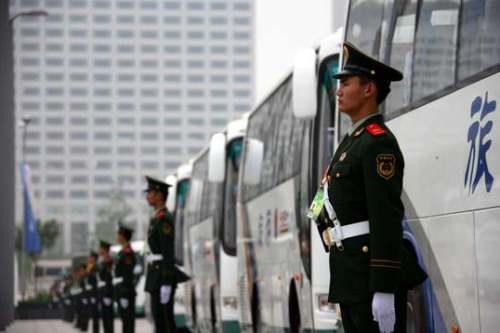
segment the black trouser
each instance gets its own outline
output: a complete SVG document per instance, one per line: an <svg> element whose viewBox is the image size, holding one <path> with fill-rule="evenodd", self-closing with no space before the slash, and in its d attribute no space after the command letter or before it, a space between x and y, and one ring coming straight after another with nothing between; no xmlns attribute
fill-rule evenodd
<svg viewBox="0 0 500 333"><path fill-rule="evenodd" d="M155 333L176 333L176 327L174 313L174 305L175 287L173 287L171 293L169 301L167 304L161 304L160 300L160 289L156 290L150 293L151 297L151 310L154 321L155 329Z"/></svg>
<svg viewBox="0 0 500 333"><path fill-rule="evenodd" d="M134 333L135 329L135 296L130 296L132 297L127 297L127 299L129 303L127 307L128 308L123 308L118 299L118 301L120 317L121 317L123 329L123 333Z"/></svg>
<svg viewBox="0 0 500 333"><path fill-rule="evenodd" d="M371 305L371 298L369 302L358 303L354 304L346 304L340 303L342 322L345 333L380 333L378 323L373 320L373 317ZM394 333L406 333L406 314L407 292L397 292L395 296L395 303L396 321Z"/></svg>
<svg viewBox="0 0 500 333"><path fill-rule="evenodd" d="M114 316L113 303L112 301L110 305L106 305L102 299L101 302L101 310L103 326L104 333L113 333L114 331Z"/></svg>
<svg viewBox="0 0 500 333"><path fill-rule="evenodd" d="M92 329L93 333L99 333L99 308L98 301L97 297L92 297L90 303L89 307L90 313L89 312L91 319L92 317ZM93 302L92 304L92 300L93 298Z"/></svg>
<svg viewBox="0 0 500 333"><path fill-rule="evenodd" d="M82 299L80 318L80 327L79 325L80 330L86 332L88 329L88 325L90 317L90 299L86 297L86 303L85 305Z"/></svg>

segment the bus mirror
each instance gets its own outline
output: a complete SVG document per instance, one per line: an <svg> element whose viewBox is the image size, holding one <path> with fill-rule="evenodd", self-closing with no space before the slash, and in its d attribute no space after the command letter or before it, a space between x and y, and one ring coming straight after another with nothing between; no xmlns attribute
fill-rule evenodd
<svg viewBox="0 0 500 333"><path fill-rule="evenodd" d="M298 53L295 59L293 71L293 113L296 118L312 118L316 115L317 103L317 98L316 94L317 90L316 69L316 54L313 48L305 49Z"/></svg>
<svg viewBox="0 0 500 333"><path fill-rule="evenodd" d="M245 145L246 143L246 148L245 161L243 179L243 183L247 185L256 185L260 183L261 174L264 152L264 147L263 142L255 139L247 139Z"/></svg>
<svg viewBox="0 0 500 333"><path fill-rule="evenodd" d="M226 139L224 133L218 133L213 135L210 143L209 152L208 178L210 182L220 183L223 182L225 174L226 144Z"/></svg>

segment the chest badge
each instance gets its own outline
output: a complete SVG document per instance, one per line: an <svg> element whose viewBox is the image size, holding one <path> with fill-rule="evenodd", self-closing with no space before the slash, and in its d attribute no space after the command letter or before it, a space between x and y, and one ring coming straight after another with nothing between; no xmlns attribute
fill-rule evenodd
<svg viewBox="0 0 500 333"><path fill-rule="evenodd" d="M354 137L356 137L360 136L363 132L365 128L363 127L354 133Z"/></svg>
<svg viewBox="0 0 500 333"><path fill-rule="evenodd" d="M347 152L343 152L340 156L339 161L344 161L347 155Z"/></svg>
<svg viewBox="0 0 500 333"><path fill-rule="evenodd" d="M387 180L388 180L393 177L395 173L395 169L396 159L394 155L392 154L380 154L376 156L377 169L377 173L383 178Z"/></svg>
<svg viewBox="0 0 500 333"><path fill-rule="evenodd" d="M168 235L169 234L171 233L172 229L171 225L169 224L171 223L167 223L163 225L162 228L163 232Z"/></svg>

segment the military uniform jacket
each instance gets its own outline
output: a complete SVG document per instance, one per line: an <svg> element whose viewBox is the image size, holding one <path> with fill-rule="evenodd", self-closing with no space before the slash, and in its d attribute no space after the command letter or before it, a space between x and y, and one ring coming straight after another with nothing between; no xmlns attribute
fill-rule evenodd
<svg viewBox="0 0 500 333"><path fill-rule="evenodd" d="M123 278L123 281L115 286L116 298L128 298L136 295L135 288L134 269L136 262L135 255L129 244L119 252L119 256L115 266L115 278Z"/></svg>
<svg viewBox="0 0 500 333"><path fill-rule="evenodd" d="M173 285L175 282L175 269L176 271L174 253L174 221L172 215L164 208L156 212L154 216L150 219L150 223L148 233L148 244L152 254L160 254L162 259L148 264L145 290L148 292L153 292L159 290L162 285Z"/></svg>
<svg viewBox="0 0 500 333"><path fill-rule="evenodd" d="M88 289L86 281L86 276L81 276L79 280L79 284L81 291L81 292L79 295L80 303L85 306L88 305L89 300L89 296Z"/></svg>
<svg viewBox="0 0 500 333"><path fill-rule="evenodd" d="M96 304L98 296L98 288L97 271L96 267L93 267L92 269L88 271L86 279L86 284L89 304L94 305Z"/></svg>
<svg viewBox="0 0 500 333"><path fill-rule="evenodd" d="M104 261L100 263L98 271L99 279L104 282L104 287L99 289L99 294L100 298L113 298L113 282L112 284L113 276L113 260L111 259L108 261Z"/></svg>
<svg viewBox="0 0 500 333"><path fill-rule="evenodd" d="M401 200L403 178L404 160L396 139L384 123L381 114L368 119L342 141L333 157L327 176L329 197L341 226L369 220L370 234L342 240L343 250L333 245L330 252L330 269L331 277L329 298L330 302L353 303L367 301L374 292L394 293L402 284L401 279L402 261L409 262L407 252L403 250L402 231L402 222L404 215L404 207ZM418 268L415 260L405 267L413 277L421 280L426 278Z"/></svg>

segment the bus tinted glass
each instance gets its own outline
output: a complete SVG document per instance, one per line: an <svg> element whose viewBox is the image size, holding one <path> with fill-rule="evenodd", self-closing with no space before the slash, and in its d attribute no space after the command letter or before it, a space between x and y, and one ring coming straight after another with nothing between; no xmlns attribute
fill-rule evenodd
<svg viewBox="0 0 500 333"><path fill-rule="evenodd" d="M390 117L393 112L409 105L410 101L413 48L415 32L417 5L418 0L405 0L396 2L393 11L394 18L390 20L391 24L388 37L389 39L390 51L388 55L388 63L393 67L399 70L403 73L403 80L398 82L391 83L391 92L388 96L385 102L385 114Z"/></svg>
<svg viewBox="0 0 500 333"><path fill-rule="evenodd" d="M188 194L189 188L189 180L183 180L177 184L177 193L175 213L175 256L177 264L183 265L184 249L183 245L184 229L185 207L186 199Z"/></svg>
<svg viewBox="0 0 500 333"><path fill-rule="evenodd" d="M236 255L236 210L237 208L236 203L238 188L238 181L243 140L241 138L231 141L227 150L226 173L225 191L224 212L223 233L222 237L224 250L229 254Z"/></svg>
<svg viewBox="0 0 500 333"><path fill-rule="evenodd" d="M455 69L458 23L458 17L460 0L425 0L421 2L415 42L414 68L413 69L412 100L417 101L453 84L455 80Z"/></svg>
<svg viewBox="0 0 500 333"><path fill-rule="evenodd" d="M460 34L459 69L458 71L459 79L464 79L500 63L500 39L499 35L500 27L500 2L496 0L486 0L480 1L464 0L462 9Z"/></svg>

